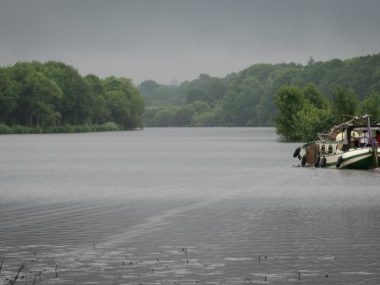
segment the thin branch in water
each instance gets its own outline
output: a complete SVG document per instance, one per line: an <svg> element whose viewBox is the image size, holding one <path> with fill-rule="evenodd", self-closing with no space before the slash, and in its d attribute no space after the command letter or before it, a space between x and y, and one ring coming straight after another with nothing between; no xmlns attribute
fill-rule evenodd
<svg viewBox="0 0 380 285"><path fill-rule="evenodd" d="M22 263L17 272L17 273L14 278L10 280L8 284L10 285L14 285L15 284L17 280L19 275L24 268L25 267L25 263Z"/></svg>
<svg viewBox="0 0 380 285"><path fill-rule="evenodd" d="M39 271L35 273L34 279L32 285L34 285L36 281L38 275L40 278L41 272L42 271Z"/></svg>

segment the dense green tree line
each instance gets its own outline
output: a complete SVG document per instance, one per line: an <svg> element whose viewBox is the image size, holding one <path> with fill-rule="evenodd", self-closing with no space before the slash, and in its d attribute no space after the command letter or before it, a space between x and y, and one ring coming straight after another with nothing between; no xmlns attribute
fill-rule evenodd
<svg viewBox="0 0 380 285"><path fill-rule="evenodd" d="M315 85L309 85L303 89L296 86L285 86L281 88L276 97L275 103L279 111L275 120L275 124L278 134L282 135L285 140L292 141L310 141L316 139L317 132L322 132L328 130L328 128L335 124L341 123L348 120L347 116L351 116L361 114L370 114L372 120L380 122L380 93L373 91L361 101L354 90L339 86L334 89L330 100L323 97Z"/></svg>
<svg viewBox="0 0 380 285"><path fill-rule="evenodd" d="M343 60L336 59L325 62L316 62L311 59L307 65L293 64L256 64L242 71L219 78L202 74L195 80L182 82L179 86L162 85L150 80L144 81L136 89L129 79L110 77L101 79L94 75L81 76L75 68L60 62L23 62L7 67L0 68L0 132L55 131L75 131L97 129L127 129L143 127L142 114L145 126L276 126L278 133L288 140L297 140L306 139L307 134L317 127L318 122L329 116L341 113L349 114L366 113L373 115L374 119L380 120L379 98L380 88L380 54ZM146 108L144 114L144 99Z"/></svg>
<svg viewBox="0 0 380 285"><path fill-rule="evenodd" d="M340 112L344 109L345 113L366 112L375 116L379 113L378 106L378 93L380 93L380 54L343 60L335 59L324 62L316 62L311 58L307 65L293 64L256 64L240 72L227 75L223 78L217 78L202 74L197 80L183 82L178 86L167 86L158 84L153 81L144 81L138 87L145 100L147 108L144 117L145 126L272 126L276 125L281 135L288 140L302 139L306 135L296 134L290 136L282 131L279 125L283 120L277 97L282 87L293 87L300 93L311 92L305 100L301 100L302 107L298 106L307 116L305 122L304 129L311 129L306 125L306 120L313 121ZM207 104L209 108L197 109L192 105L202 103ZM317 102L319 97L324 100Z"/></svg>
<svg viewBox="0 0 380 285"><path fill-rule="evenodd" d="M142 128L142 116L144 109L144 101L142 97L129 79L112 77L101 79L94 75L81 76L77 70L67 64L52 61L45 63L35 62L19 62L12 66L0 68L0 132L45 132L78 131L126 129Z"/></svg>

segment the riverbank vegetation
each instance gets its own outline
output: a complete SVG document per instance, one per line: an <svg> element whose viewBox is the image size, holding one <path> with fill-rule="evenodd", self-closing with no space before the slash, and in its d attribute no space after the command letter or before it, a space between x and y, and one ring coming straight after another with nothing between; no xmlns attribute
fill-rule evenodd
<svg viewBox="0 0 380 285"><path fill-rule="evenodd" d="M275 126L278 133L287 141L305 140L318 129L320 122L329 117L339 114L347 114L352 115L360 113L371 114L374 120L380 120L380 54L342 60L335 59L324 62L316 62L311 57L307 65L291 63L287 64L255 64L239 72L230 74L223 78L202 74L195 80L183 82L179 85L161 85L152 80L144 81L136 88L129 79L123 78L109 77L102 79L94 75L81 76L75 68L60 62L23 62L7 67L0 68L0 133L80 132L131 129L147 127L264 126Z"/></svg>
<svg viewBox="0 0 380 285"><path fill-rule="evenodd" d="M218 78L203 74L193 81L186 81L177 86L160 85L151 80L142 82L138 87L142 95L145 99L146 109L144 116L144 125L149 126L276 126L278 133L287 141L304 140L322 119L337 114L367 113L380 120L380 54L343 60L335 59L324 62L316 62L311 57L307 65L293 64L256 64L240 72L230 74L223 78Z"/></svg>
<svg viewBox="0 0 380 285"><path fill-rule="evenodd" d="M12 66L0 68L0 133L86 132L91 131L104 131L142 128L142 116L144 109L144 101L137 89L129 79L123 78L109 77L101 79L91 74L82 77L77 70L67 64L52 61L45 63L35 62L19 62Z"/></svg>

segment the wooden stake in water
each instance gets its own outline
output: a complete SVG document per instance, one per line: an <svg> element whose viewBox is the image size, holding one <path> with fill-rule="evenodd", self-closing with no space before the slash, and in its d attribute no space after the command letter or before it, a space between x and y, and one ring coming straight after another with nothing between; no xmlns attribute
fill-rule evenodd
<svg viewBox="0 0 380 285"><path fill-rule="evenodd" d="M56 278L58 278L58 264L55 265L55 270Z"/></svg>

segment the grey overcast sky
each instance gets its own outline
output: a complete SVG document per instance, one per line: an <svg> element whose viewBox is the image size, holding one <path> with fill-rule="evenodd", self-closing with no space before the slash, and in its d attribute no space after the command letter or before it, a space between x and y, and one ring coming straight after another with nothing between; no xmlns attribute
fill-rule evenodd
<svg viewBox="0 0 380 285"><path fill-rule="evenodd" d="M293 62L305 64L311 55L315 60L343 59L380 52L380 0L102 0L0 0L0 66L11 65L18 61L38 60L42 61L55 60L62 61L75 67L83 74L92 73L102 77L112 75L132 78L135 84L150 79L166 84L175 79L179 82L196 79L201 72L222 78L229 73L239 71L255 63L268 63Z"/></svg>

